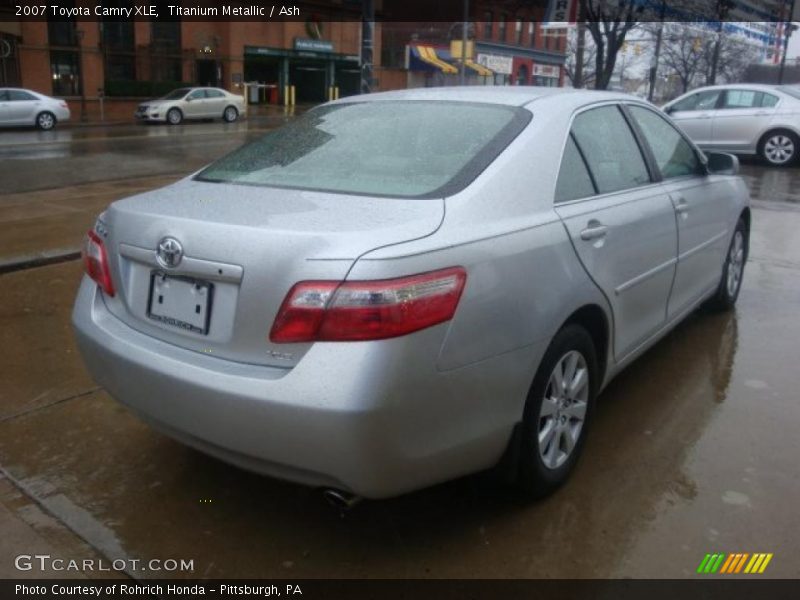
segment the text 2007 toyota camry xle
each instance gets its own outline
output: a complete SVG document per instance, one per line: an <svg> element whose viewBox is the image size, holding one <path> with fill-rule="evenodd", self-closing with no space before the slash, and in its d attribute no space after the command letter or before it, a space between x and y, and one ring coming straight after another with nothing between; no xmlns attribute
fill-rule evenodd
<svg viewBox="0 0 800 600"><path fill-rule="evenodd" d="M85 238L85 272L72 316L80 348L95 380L154 427L198 449L248 469L353 496L387 497L501 464L525 490L540 496L566 480L584 446L596 395L611 378L702 302L729 309L737 299L747 254L750 219L748 196L732 155L702 153L656 108L626 95L592 92L563 92L532 88L437 89L374 94L324 105L171 186L112 203Z"/></svg>

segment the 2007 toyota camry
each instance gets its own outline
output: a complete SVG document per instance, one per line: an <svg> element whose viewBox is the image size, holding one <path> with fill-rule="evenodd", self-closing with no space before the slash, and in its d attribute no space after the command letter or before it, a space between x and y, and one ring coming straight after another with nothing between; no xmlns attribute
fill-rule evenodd
<svg viewBox="0 0 800 600"><path fill-rule="evenodd" d="M327 489L340 499L388 497L498 465L532 496L550 492L567 478L585 445L596 396L609 380L703 302L729 309L737 299L747 254L751 212L734 156L700 152L659 110L628 95L518 87L408 90L351 98L323 105L171 186L111 203L85 238L85 273L72 316L80 348L95 381L156 428L196 448L247 469Z"/></svg>

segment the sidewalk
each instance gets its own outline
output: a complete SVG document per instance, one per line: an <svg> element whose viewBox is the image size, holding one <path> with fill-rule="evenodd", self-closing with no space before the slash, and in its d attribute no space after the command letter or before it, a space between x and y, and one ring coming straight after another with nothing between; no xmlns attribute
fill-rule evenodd
<svg viewBox="0 0 800 600"><path fill-rule="evenodd" d="M34 566L29 570L18 570L15 565L15 558L20 555L47 555L67 561L74 560L81 564L83 560L92 560L96 563L103 558L83 540L43 510L4 476L0 473L0 556L0 579L32 579L53 578L84 579L91 578L91 574L73 570L67 571L40 570ZM114 573L104 573L102 577L113 577L121 575ZM27 564L27 560L23 559L23 565Z"/></svg>
<svg viewBox="0 0 800 600"><path fill-rule="evenodd" d="M4 195L0 197L0 237L3 241L0 251L0 273L33 264L45 264L61 258L76 258L85 233L93 225L97 215L113 200L166 185L180 178L180 175L161 175L117 181L99 182L53 189Z"/></svg>
<svg viewBox="0 0 800 600"><path fill-rule="evenodd" d="M271 105L250 105L247 109L247 115L243 118L255 122L276 118L284 118L290 116L298 116L317 105L299 105L293 106ZM108 118L101 121L98 115L94 114L89 115L89 120L81 121L80 111L72 111L70 120L63 123L59 123L56 127L65 129L78 128L89 128L127 126L138 123L131 112L130 118Z"/></svg>

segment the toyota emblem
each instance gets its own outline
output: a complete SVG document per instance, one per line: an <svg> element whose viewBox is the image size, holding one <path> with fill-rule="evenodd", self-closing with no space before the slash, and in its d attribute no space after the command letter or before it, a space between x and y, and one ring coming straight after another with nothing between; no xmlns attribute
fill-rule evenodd
<svg viewBox="0 0 800 600"><path fill-rule="evenodd" d="M156 257L159 264L166 268L176 268L180 263L183 256L183 249L181 243L176 239L172 237L165 237L159 242L156 253Z"/></svg>

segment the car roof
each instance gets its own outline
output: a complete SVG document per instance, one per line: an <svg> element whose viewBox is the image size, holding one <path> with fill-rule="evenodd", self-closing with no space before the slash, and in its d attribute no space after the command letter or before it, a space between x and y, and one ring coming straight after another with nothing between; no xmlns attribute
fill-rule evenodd
<svg viewBox="0 0 800 600"><path fill-rule="evenodd" d="M633 96L625 93L581 89L528 86L459 86L457 87L443 87L417 88L352 96L335 102L339 103L373 101L406 100L454 101L469 102L476 102L514 106L523 106L537 100L557 96L569 101L570 105L595 102L603 100L641 100Z"/></svg>
<svg viewBox="0 0 800 600"><path fill-rule="evenodd" d="M747 89L761 91L780 91L780 86L776 84L744 83L737 83L733 84L723 84L711 86L704 86L696 88L687 92L683 95L710 90Z"/></svg>

